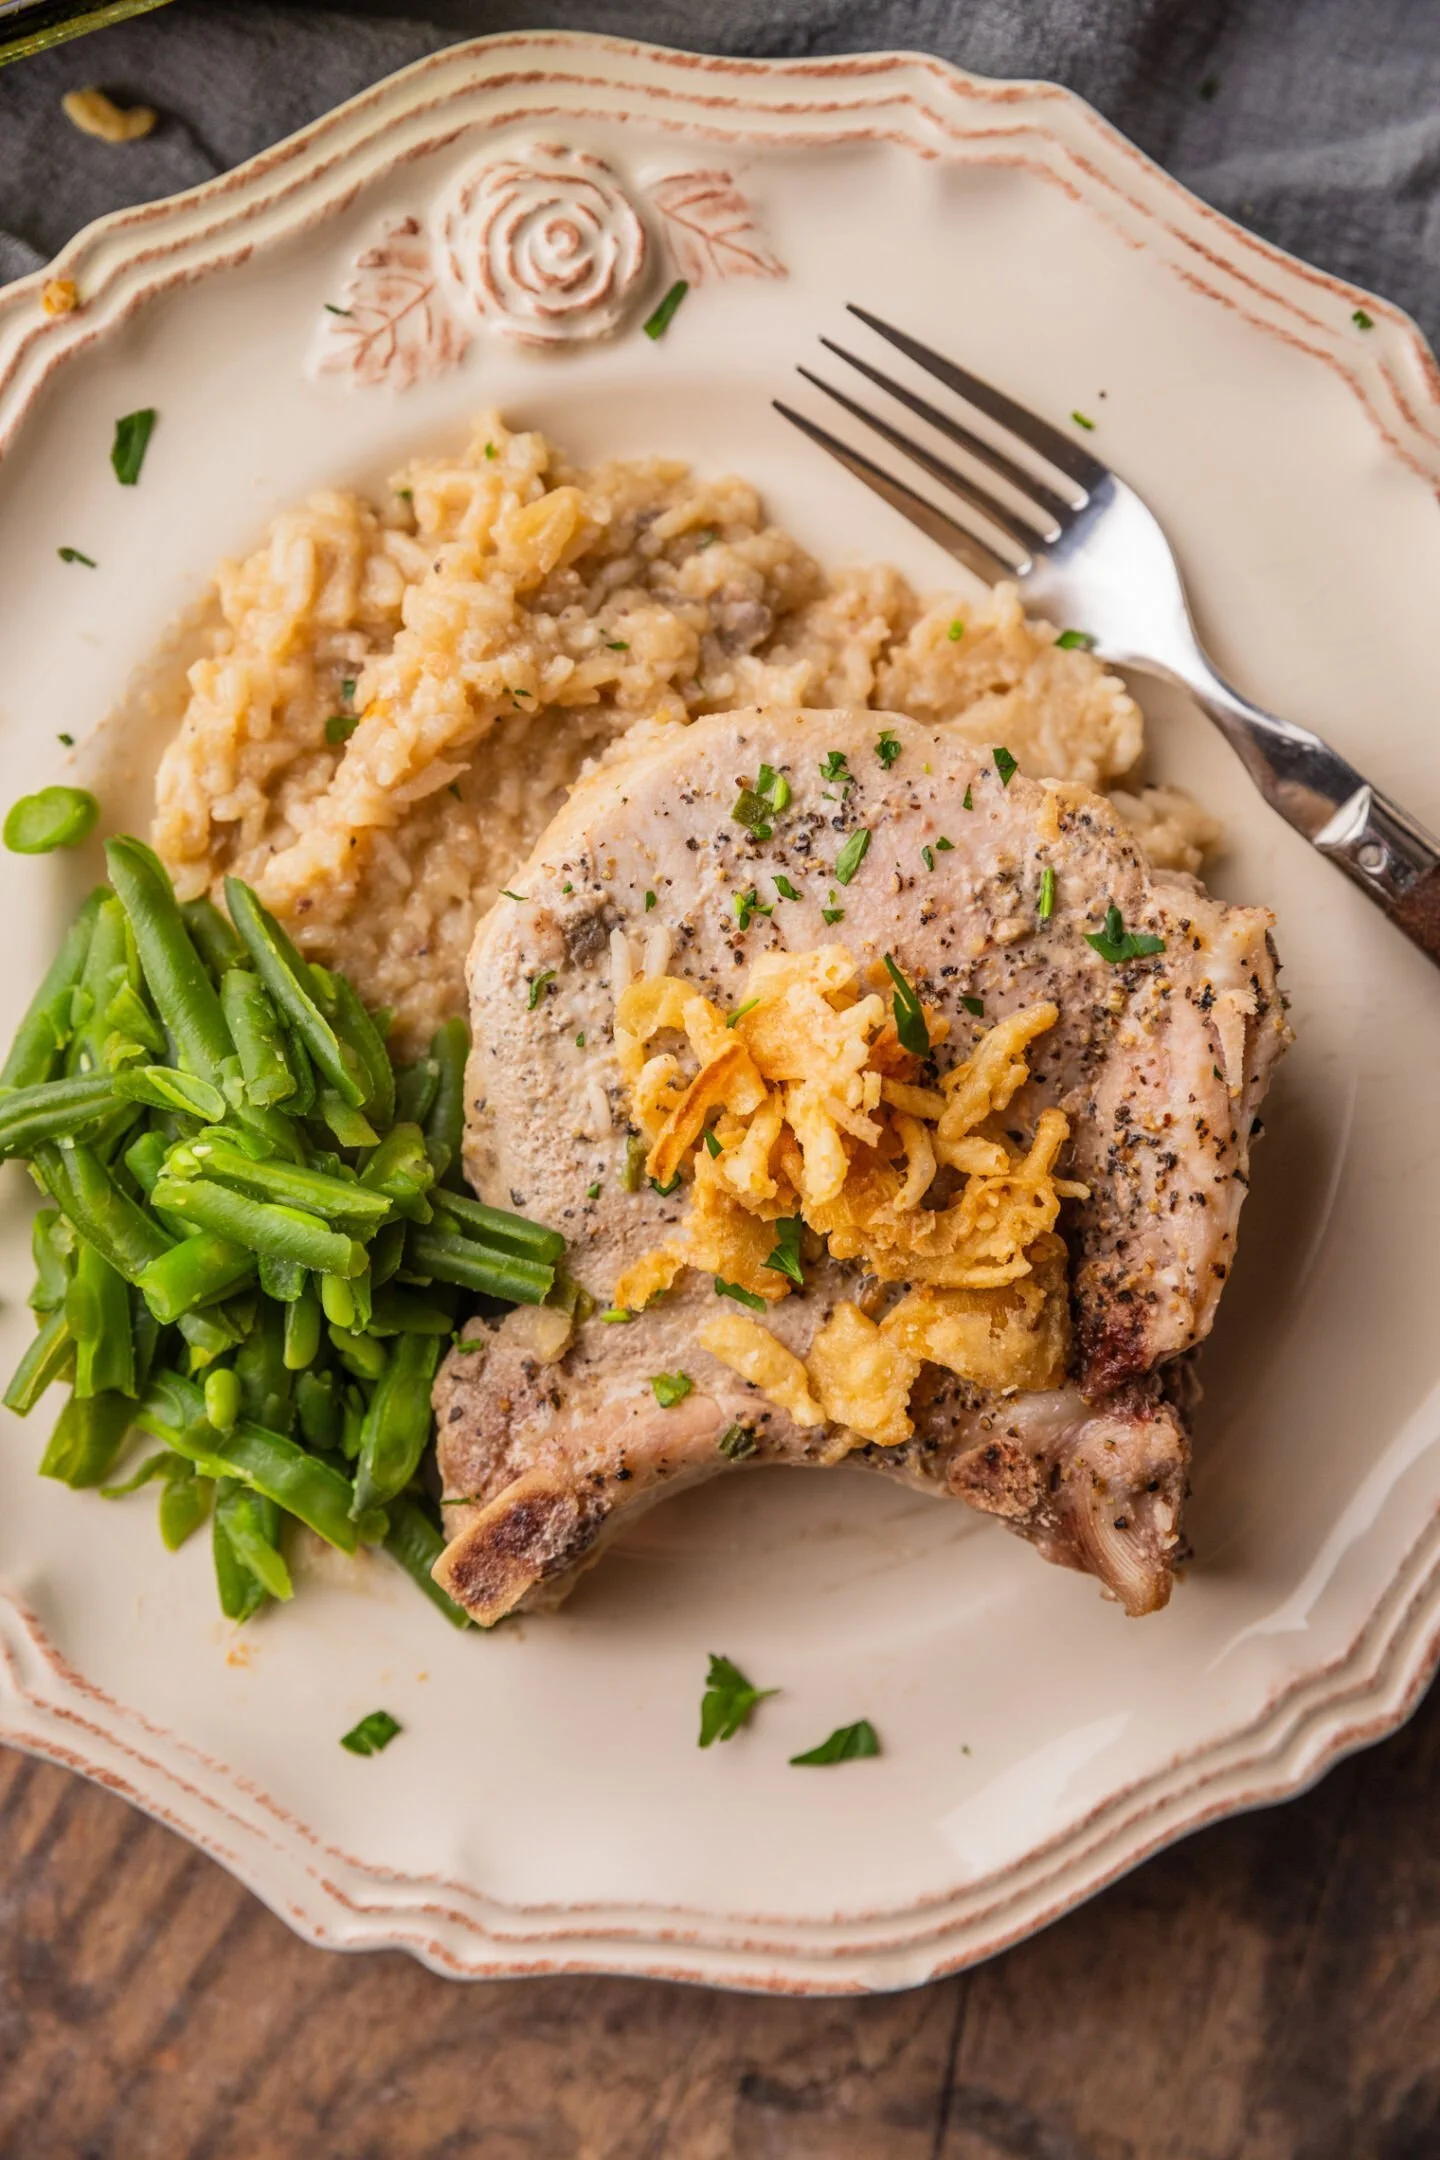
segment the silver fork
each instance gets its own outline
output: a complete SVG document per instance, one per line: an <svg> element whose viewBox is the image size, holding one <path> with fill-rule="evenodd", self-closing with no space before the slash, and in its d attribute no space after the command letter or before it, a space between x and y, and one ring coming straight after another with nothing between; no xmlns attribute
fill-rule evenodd
<svg viewBox="0 0 1440 2160"><path fill-rule="evenodd" d="M851 313L1014 441L998 444L827 337L825 348L965 452L986 479L967 475L883 416L802 366L798 373L933 479L971 516L964 522L779 399L775 409L987 584L1005 578L1020 580L1035 611L1082 632L1103 659L1180 681L1219 727L1270 804L1318 850L1347 874L1432 960L1440 964L1440 843L1313 732L1253 705L1220 676L1198 640L1173 552L1157 520L1135 492L1085 447L968 371L858 306ZM1044 461L1061 480L1058 487L1011 452L1014 447ZM997 479L1015 500L1007 502L989 481Z"/></svg>

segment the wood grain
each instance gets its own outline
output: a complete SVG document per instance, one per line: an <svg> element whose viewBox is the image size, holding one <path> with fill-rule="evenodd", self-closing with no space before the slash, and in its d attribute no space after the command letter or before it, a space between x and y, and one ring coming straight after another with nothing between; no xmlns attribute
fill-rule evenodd
<svg viewBox="0 0 1440 2160"><path fill-rule="evenodd" d="M309 1949L211 1863L115 1799L49 1767L0 1752L0 2155L20 2160L558 2160L1428 2160L1440 2153L1440 1696L1387 1746L1346 1764L1303 1800L1209 1830L1165 1855L1044 1935L962 1978L903 1995L826 2003L748 1998L627 1980L544 1980L466 1986L439 1980L397 1953L346 1958Z"/></svg>

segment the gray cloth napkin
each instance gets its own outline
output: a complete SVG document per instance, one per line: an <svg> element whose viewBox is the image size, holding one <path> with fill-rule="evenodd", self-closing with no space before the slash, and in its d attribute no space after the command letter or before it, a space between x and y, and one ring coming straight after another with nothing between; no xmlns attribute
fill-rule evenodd
<svg viewBox="0 0 1440 2160"><path fill-rule="evenodd" d="M688 0L422 0L352 0L352 5L272 6L236 0L177 0L175 4L0 71L0 281L39 266L83 223L104 211L191 185L237 163L391 70L462 36L540 26L611 32L689 48L780 57L895 47L933 51L986 75L1051 77L1072 87L1201 196L1268 238L1407 307L1434 341L1440 333L1440 6L1409 0L1027 0L729 0L723 11ZM92 83L161 111L163 121L146 141L114 147L79 135L59 113L64 91Z"/></svg>

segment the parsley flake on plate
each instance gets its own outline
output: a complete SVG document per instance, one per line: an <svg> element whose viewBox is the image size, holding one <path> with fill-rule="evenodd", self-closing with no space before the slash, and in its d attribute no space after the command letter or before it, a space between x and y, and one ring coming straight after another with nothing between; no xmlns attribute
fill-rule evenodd
<svg viewBox="0 0 1440 2160"><path fill-rule="evenodd" d="M983 1000L972 995L962 995L960 1002L965 1010L973 1016L978 1017L983 1016L984 1010Z"/></svg>
<svg viewBox="0 0 1440 2160"><path fill-rule="evenodd" d="M847 785L852 784L853 778L849 771L847 757L845 753L833 749L827 752L819 767L821 777L828 782L837 782Z"/></svg>
<svg viewBox="0 0 1440 2160"><path fill-rule="evenodd" d="M1071 413L1072 422L1086 431L1094 431L1096 425L1095 420L1076 410Z"/></svg>
<svg viewBox="0 0 1440 2160"><path fill-rule="evenodd" d="M341 1746L357 1756L372 1756L381 1752L402 1730L400 1723L387 1710L377 1710L363 1717L340 1741Z"/></svg>
<svg viewBox="0 0 1440 2160"><path fill-rule="evenodd" d="M802 897L787 876L777 875L774 880L777 893L780 898L793 901L799 901Z"/></svg>
<svg viewBox="0 0 1440 2160"><path fill-rule="evenodd" d="M877 756L885 769L889 769L898 759L902 752L902 745L892 731L886 730L881 733L874 746Z"/></svg>
<svg viewBox="0 0 1440 2160"><path fill-rule="evenodd" d="M1018 763L1011 752L1005 746L995 746L992 751L993 759L1003 787L1007 788L1018 767Z"/></svg>
<svg viewBox="0 0 1440 2160"><path fill-rule="evenodd" d="M1065 629L1060 633L1055 642L1058 649L1071 650L1092 650L1096 641L1091 634L1075 629Z"/></svg>
<svg viewBox="0 0 1440 2160"><path fill-rule="evenodd" d="M766 1270L779 1272L800 1288L804 1289L804 1278L801 1260L801 1239L804 1226L802 1217L780 1217L772 1224L778 1241L763 1265Z"/></svg>
<svg viewBox="0 0 1440 2160"><path fill-rule="evenodd" d="M1052 866L1047 864L1042 869L1037 911L1039 920L1043 922L1049 921L1053 916L1055 901L1055 874Z"/></svg>
<svg viewBox="0 0 1440 2160"><path fill-rule="evenodd" d="M869 1719L862 1719L851 1725L836 1729L827 1739L811 1750L790 1758L791 1765L826 1765L878 1756L881 1751L878 1737Z"/></svg>
<svg viewBox="0 0 1440 2160"><path fill-rule="evenodd" d="M757 914L768 917L773 914L773 905L759 902L757 890L752 887L746 893L733 895L732 902L739 929L743 932L749 929L753 917Z"/></svg>
<svg viewBox="0 0 1440 2160"><path fill-rule="evenodd" d="M933 847L925 844L920 851L920 856L927 870L933 872L935 865L935 852Z"/></svg>
<svg viewBox="0 0 1440 2160"><path fill-rule="evenodd" d="M708 1128L703 1135L704 1143L711 1158L718 1158L723 1151L721 1143L713 1131Z"/></svg>
<svg viewBox="0 0 1440 2160"><path fill-rule="evenodd" d="M953 642L958 642L964 635L965 625L963 620L955 619L950 622L947 632L948 639Z"/></svg>
<svg viewBox="0 0 1440 2160"><path fill-rule="evenodd" d="M326 742L333 746L338 746L348 741L355 732L359 724L359 716L353 713L337 713L327 718L324 730Z"/></svg>
<svg viewBox="0 0 1440 2160"><path fill-rule="evenodd" d="M747 1722L758 1703L780 1692L775 1689L756 1689L728 1657L711 1654L702 1704L698 1745L702 1747L733 1738Z"/></svg>
<svg viewBox="0 0 1440 2160"><path fill-rule="evenodd" d="M651 912L657 904L657 896L654 890L647 889L644 896L644 912Z"/></svg>
<svg viewBox="0 0 1440 2160"><path fill-rule="evenodd" d="M730 1460L735 1461L747 1459L758 1452L759 1443L751 1429L738 1421L729 1426L716 1442L717 1451Z"/></svg>
<svg viewBox="0 0 1440 2160"><path fill-rule="evenodd" d="M1374 327L1374 319L1362 308L1356 308L1352 313L1352 321L1357 328L1368 331Z"/></svg>
<svg viewBox="0 0 1440 2160"><path fill-rule="evenodd" d="M663 337L689 290L688 280L680 279L671 285L655 309L643 325L644 334L653 341Z"/></svg>
<svg viewBox="0 0 1440 2160"><path fill-rule="evenodd" d="M98 567L97 562L78 549L68 546L62 546L57 549L58 558L63 562L69 564L75 563L92 568Z"/></svg>
<svg viewBox="0 0 1440 2160"><path fill-rule="evenodd" d="M1111 965L1119 965L1133 959L1150 956L1165 950L1165 939L1149 933L1134 933L1126 931L1120 911L1113 901L1108 907L1103 930L1098 933L1086 933L1086 941L1099 956Z"/></svg>
<svg viewBox="0 0 1440 2160"><path fill-rule="evenodd" d="M120 484L130 486L137 484L145 458L150 438L158 418L156 409L146 408L126 415L117 420L110 457L113 471Z"/></svg>
<svg viewBox="0 0 1440 2160"><path fill-rule="evenodd" d="M659 1407L668 1408L676 1406L693 1391L693 1382L687 1374L678 1371L673 1373L660 1373L653 1376L650 1383Z"/></svg>
<svg viewBox="0 0 1440 2160"><path fill-rule="evenodd" d="M973 802L973 793L971 785L967 785L964 797L962 803L962 807L967 811L972 811L974 807Z"/></svg>
<svg viewBox="0 0 1440 2160"><path fill-rule="evenodd" d="M727 1017L725 1024L728 1029L733 1029L740 1019L757 1007L760 1001L758 996L749 1000L738 1008Z"/></svg>
<svg viewBox="0 0 1440 2160"><path fill-rule="evenodd" d="M535 1011L543 996L547 985L555 979L556 970L541 971L528 982L527 1010Z"/></svg>
<svg viewBox="0 0 1440 2160"><path fill-rule="evenodd" d="M835 905L836 897L835 891L831 887L829 894L830 905L821 909L822 919L828 925L832 925L844 919L845 909Z"/></svg>
<svg viewBox="0 0 1440 2160"><path fill-rule="evenodd" d="M714 1280L714 1288L717 1295L732 1299L752 1310L762 1312L766 1310L767 1301L761 1296L746 1289L739 1285L717 1276Z"/></svg>
<svg viewBox="0 0 1440 2160"><path fill-rule="evenodd" d="M659 1197L671 1197L680 1186L682 1182L681 1172L677 1169L668 1182L662 1184L653 1177L649 1178L648 1182Z"/></svg>

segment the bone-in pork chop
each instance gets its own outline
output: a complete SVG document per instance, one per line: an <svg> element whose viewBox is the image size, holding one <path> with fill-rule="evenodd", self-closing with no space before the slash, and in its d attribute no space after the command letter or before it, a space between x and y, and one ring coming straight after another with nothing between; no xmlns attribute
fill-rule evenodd
<svg viewBox="0 0 1440 2160"><path fill-rule="evenodd" d="M742 1463L862 1463L995 1514L1052 1559L1094 1573L1132 1614L1164 1605L1177 1552L1187 1461L1176 1361L1207 1334L1231 1263L1255 1112L1286 1037L1265 910L1217 903L1186 876L1151 871L1105 801L1081 787L1032 780L942 730L867 712L736 712L653 733L582 783L478 931L468 967L474 1039L467 1089L467 1171L480 1196L563 1229L573 1274L597 1305L557 1358L554 1316L517 1312L447 1359L435 1394L449 1543L436 1577L481 1620L557 1602L622 1523L666 1493ZM615 1002L632 972L676 976L730 1012L758 955L840 944L865 975L889 953L947 1034L941 1070L998 1020L1045 1002L1059 1015L1030 1049L1030 1075L1003 1115L1018 1142L1054 1107L1070 1120L1063 1173L1089 1190L1064 1208L1074 1326L1069 1370L1041 1389L991 1394L926 1364L910 1399L913 1433L884 1447L763 1395L697 1340L721 1308L712 1276L683 1272L660 1301L629 1319L606 1318L619 1278L681 1229L688 1195L637 1179L629 1100L614 1048ZM802 1360L837 1304L858 1297L877 1310L876 1285L820 1252L799 1291L764 1311L764 1327ZM756 809L756 778L766 765L778 779Z"/></svg>

